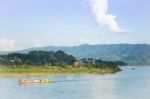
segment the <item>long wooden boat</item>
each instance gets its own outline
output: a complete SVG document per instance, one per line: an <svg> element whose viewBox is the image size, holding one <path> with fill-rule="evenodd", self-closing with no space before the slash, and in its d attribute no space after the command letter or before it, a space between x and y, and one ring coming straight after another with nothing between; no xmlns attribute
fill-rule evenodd
<svg viewBox="0 0 150 99"><path fill-rule="evenodd" d="M19 84L41 84L48 83L52 83L54 81L47 79L41 79L37 80L19 80Z"/></svg>

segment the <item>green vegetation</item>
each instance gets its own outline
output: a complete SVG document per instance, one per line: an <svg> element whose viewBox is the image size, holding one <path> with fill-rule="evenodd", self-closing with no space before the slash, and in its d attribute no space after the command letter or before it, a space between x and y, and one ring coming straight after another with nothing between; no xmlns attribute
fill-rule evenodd
<svg viewBox="0 0 150 99"><path fill-rule="evenodd" d="M49 51L32 51L27 54L15 53L14 53L6 55L2 55L0 58L0 64L9 66L28 65L32 65L41 66L39 65L47 66L51 65L60 66L71 65L75 62L75 58L71 55L69 55L63 52L64 51L59 51L55 52L51 51L47 52Z"/></svg>
<svg viewBox="0 0 150 99"><path fill-rule="evenodd" d="M62 51L52 52L54 51L47 52L49 51L32 51L27 54L15 53L14 53L6 55L2 55L0 58L0 64L3 66L0 66L0 76L38 76L56 74L81 74L86 73L99 74L114 73L121 70L120 69L118 66L119 65L125 65L125 63L120 61L113 62L111 61L104 61L100 59L94 60L96 59L91 58L85 59L87 58L80 59L82 60L77 60L71 55L69 55L65 53Z"/></svg>
<svg viewBox="0 0 150 99"><path fill-rule="evenodd" d="M150 45L148 44L103 44L101 45L84 45L69 47L59 47L51 46L38 48L34 48L26 50L20 51L23 52L28 52L34 50L52 51L54 51L61 50L74 56L78 59L85 58L90 58L99 59L99 58L103 60L110 61L123 61L131 65L149 65L150 63Z"/></svg>
<svg viewBox="0 0 150 99"><path fill-rule="evenodd" d="M39 76L54 75L60 75L75 74L86 74L84 73L93 74L99 74L114 73L121 70L119 69L121 68L116 67L104 66L100 68L86 67L84 67L80 66L82 67L66 66L62 67L58 66L20 66L14 67L14 66L12 67L0 66L0 76L8 77L19 76Z"/></svg>

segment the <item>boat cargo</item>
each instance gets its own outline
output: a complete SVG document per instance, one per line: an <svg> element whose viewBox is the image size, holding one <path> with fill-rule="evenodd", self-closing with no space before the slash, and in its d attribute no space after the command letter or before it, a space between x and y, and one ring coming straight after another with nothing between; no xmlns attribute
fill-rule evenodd
<svg viewBox="0 0 150 99"><path fill-rule="evenodd" d="M52 83L54 81L47 79L40 79L38 80L19 80L19 83L22 84L41 84L44 83L42 84L47 83Z"/></svg>

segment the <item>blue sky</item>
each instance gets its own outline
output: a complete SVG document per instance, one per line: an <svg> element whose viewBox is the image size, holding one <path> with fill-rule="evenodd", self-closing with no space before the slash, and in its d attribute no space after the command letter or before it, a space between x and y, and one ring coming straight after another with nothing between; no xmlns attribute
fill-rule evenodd
<svg viewBox="0 0 150 99"><path fill-rule="evenodd" d="M21 49L25 48L45 46L53 45L60 46L70 46L84 44L101 44L136 43L145 43L150 44L150 28L149 30L150 22L150 15L149 11L150 7L150 0L0 0L0 51L13 50Z"/></svg>

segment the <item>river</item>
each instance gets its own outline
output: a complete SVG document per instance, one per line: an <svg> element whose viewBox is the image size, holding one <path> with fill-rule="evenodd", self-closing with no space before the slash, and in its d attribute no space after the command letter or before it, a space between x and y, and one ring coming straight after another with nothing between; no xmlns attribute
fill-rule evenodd
<svg viewBox="0 0 150 99"><path fill-rule="evenodd" d="M150 67L133 67L127 66L129 67L120 67L124 70L115 74L97 75L90 75L60 76L56 76L36 77L27 77L21 78L23 77L11 78L0 78L0 99L150 99ZM54 83L49 84L23 85L19 85L18 82L19 79L38 79L40 78L45 79L50 79L54 80Z"/></svg>

